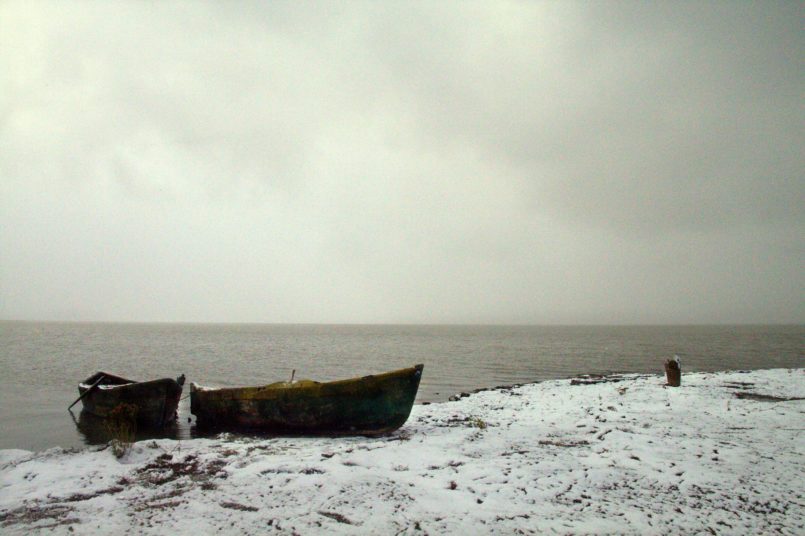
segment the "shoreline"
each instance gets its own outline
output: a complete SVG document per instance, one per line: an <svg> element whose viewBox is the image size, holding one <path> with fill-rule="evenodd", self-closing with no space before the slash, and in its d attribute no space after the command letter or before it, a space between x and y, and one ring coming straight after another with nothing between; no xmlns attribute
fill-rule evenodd
<svg viewBox="0 0 805 536"><path fill-rule="evenodd" d="M416 405L407 423L395 433L379 438L254 438L223 435L208 439L140 441L119 461L108 448L62 449L57 447L36 453L14 449L0 451L0 527L4 533L102 534L131 531L142 534L207 532L301 534L324 530L340 534L379 533L539 533L662 534L667 532L745 534L779 530L784 534L801 533L805 527L805 499L796 482L805 481L805 444L802 425L805 369L769 369L765 370L685 373L680 388L664 387L664 376L612 373L574 383L571 378L481 389L456 395L454 401Z"/></svg>

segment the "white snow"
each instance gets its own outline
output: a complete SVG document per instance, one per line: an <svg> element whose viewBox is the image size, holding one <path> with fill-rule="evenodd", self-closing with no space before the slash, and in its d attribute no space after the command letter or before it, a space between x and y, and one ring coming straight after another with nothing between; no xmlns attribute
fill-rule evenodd
<svg viewBox="0 0 805 536"><path fill-rule="evenodd" d="M215 532L229 534L488 534L545 533L576 534L755 534L764 533L805 534L805 400L805 369L683 374L681 388L666 388L662 377L627 375L619 381L576 386L562 380L482 392L452 402L415 407L407 425L390 436L379 438L296 438L260 439L229 436L182 441L164 440L138 442L123 460L116 459L110 449L69 451L57 448L38 453L16 450L0 451L0 531L4 534L206 534ZM779 397L775 400L735 397L741 392Z"/></svg>

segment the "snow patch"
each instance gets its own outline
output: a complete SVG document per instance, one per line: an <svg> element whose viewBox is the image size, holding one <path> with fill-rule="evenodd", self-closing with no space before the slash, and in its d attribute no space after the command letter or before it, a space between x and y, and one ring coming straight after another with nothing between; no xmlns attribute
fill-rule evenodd
<svg viewBox="0 0 805 536"><path fill-rule="evenodd" d="M606 533L631 534L702 533L754 534L771 532L802 533L805 525L803 413L805 409L805 371L800 369L684 374L681 388L667 388L660 376L624 375L613 381L555 381L480 392L446 403L415 407L407 424L392 435L378 438L257 438L229 435L184 441L152 440L137 443L121 461L107 449L27 451L0 450L0 530L5 534L105 534L135 530L138 534L261 533L409 534L424 533ZM735 396L743 391L757 396Z"/></svg>

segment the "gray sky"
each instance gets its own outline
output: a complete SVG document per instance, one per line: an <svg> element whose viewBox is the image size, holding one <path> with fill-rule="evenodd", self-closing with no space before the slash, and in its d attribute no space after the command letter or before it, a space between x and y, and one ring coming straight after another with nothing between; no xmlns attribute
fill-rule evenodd
<svg viewBox="0 0 805 536"><path fill-rule="evenodd" d="M4 2L0 6L0 318L13 319L265 322L648 323L805 322L805 42L803 3L408 2Z"/></svg>

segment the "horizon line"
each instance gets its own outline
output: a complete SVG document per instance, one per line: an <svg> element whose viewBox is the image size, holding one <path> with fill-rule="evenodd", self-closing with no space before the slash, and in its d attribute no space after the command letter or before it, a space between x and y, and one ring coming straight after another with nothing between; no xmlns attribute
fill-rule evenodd
<svg viewBox="0 0 805 536"><path fill-rule="evenodd" d="M560 323L498 322L348 322L282 322L260 321L194 321L172 320L89 320L75 319L67 320L45 319L24 319L0 318L1 323L102 324L165 325L216 325L227 326L242 325L265 326L404 326L465 327L658 327L757 326L804 326L805 322L700 322L634 323L630 322L616 323Z"/></svg>

